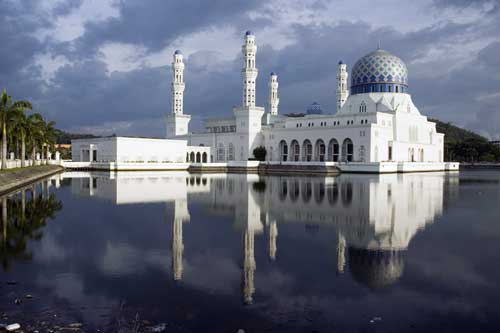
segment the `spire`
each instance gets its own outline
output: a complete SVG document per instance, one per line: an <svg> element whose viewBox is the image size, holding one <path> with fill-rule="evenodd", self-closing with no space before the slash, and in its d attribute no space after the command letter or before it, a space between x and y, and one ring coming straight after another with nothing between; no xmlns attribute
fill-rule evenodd
<svg viewBox="0 0 500 333"><path fill-rule="evenodd" d="M172 114L183 114L183 95L185 88L184 80L183 76L185 67L183 61L183 56L180 50L176 50L173 55L172 70L172 84L171 88L172 94Z"/></svg>
<svg viewBox="0 0 500 333"><path fill-rule="evenodd" d="M381 50L381 42L379 38L377 46L377 50Z"/></svg>
<svg viewBox="0 0 500 333"><path fill-rule="evenodd" d="M255 43L255 37L250 31L246 31L244 39L245 43L242 47L242 51L244 60L244 65L242 70L243 92L242 101L243 107L252 107L256 105L256 93L255 89L256 83L256 79L258 75L258 71L256 67L256 57L257 47Z"/></svg>
<svg viewBox="0 0 500 333"><path fill-rule="evenodd" d="M337 112L339 112L346 101L349 95L348 84L348 78L347 65L340 61L339 60L338 66L336 80L337 78L337 91L336 95L337 99Z"/></svg>
<svg viewBox="0 0 500 333"><path fill-rule="evenodd" d="M278 95L278 77L273 71L270 75L269 81L268 85L269 91L268 101L269 111L271 115L277 115L278 113L279 100Z"/></svg>

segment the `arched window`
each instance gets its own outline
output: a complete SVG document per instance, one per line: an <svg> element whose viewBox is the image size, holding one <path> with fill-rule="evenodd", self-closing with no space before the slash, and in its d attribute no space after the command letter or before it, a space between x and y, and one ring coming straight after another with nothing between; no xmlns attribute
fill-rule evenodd
<svg viewBox="0 0 500 333"><path fill-rule="evenodd" d="M220 142L217 151L217 161L224 161L225 159L225 148L223 144L221 143Z"/></svg>
<svg viewBox="0 0 500 333"><path fill-rule="evenodd" d="M201 156L200 152L197 152L196 155L196 163L200 163L201 161Z"/></svg>
<svg viewBox="0 0 500 333"><path fill-rule="evenodd" d="M207 163L207 154L205 151L202 155L202 163Z"/></svg>
<svg viewBox="0 0 500 333"><path fill-rule="evenodd" d="M234 160L234 145L231 143L229 143L228 148L228 161L230 161Z"/></svg>
<svg viewBox="0 0 500 333"><path fill-rule="evenodd" d="M342 148L342 161L346 162L350 162L353 161L353 155L354 149L352 140L348 138L347 138L343 141Z"/></svg>
<svg viewBox="0 0 500 333"><path fill-rule="evenodd" d="M292 161L299 161L300 159L300 147L299 143L295 140L294 139L291 143L291 147Z"/></svg>
<svg viewBox="0 0 500 333"><path fill-rule="evenodd" d="M359 112L366 112L366 105L364 101L362 101L359 107Z"/></svg>
<svg viewBox="0 0 500 333"><path fill-rule="evenodd" d="M331 139L329 143L328 150L328 160L336 162L340 161L339 160L339 144L337 140L335 139Z"/></svg>
<svg viewBox="0 0 500 333"><path fill-rule="evenodd" d="M282 140L283 141L280 141L279 147L280 151L281 161L287 161L288 159L288 147L286 141Z"/></svg>
<svg viewBox="0 0 500 333"><path fill-rule="evenodd" d="M190 154L190 162L195 162L195 154L196 153L192 152Z"/></svg>
<svg viewBox="0 0 500 333"><path fill-rule="evenodd" d="M312 160L313 148L311 143L307 138L303 143L303 161L310 161Z"/></svg>
<svg viewBox="0 0 500 333"><path fill-rule="evenodd" d="M326 161L325 160L326 148L324 141L320 139L319 138L316 142L315 147L315 160L322 162Z"/></svg>

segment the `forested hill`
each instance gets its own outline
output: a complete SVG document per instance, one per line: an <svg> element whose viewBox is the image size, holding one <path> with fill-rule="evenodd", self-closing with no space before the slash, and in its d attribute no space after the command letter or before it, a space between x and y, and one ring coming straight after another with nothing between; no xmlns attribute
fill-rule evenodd
<svg viewBox="0 0 500 333"><path fill-rule="evenodd" d="M449 161L470 162L500 162L500 147L493 145L484 137L473 132L456 126L449 123L445 123L435 119L428 119L431 121L436 123L437 132L445 134L445 160Z"/></svg>
<svg viewBox="0 0 500 333"><path fill-rule="evenodd" d="M76 134L70 133L60 130L56 130L56 143L59 144L70 144L72 139L92 138L96 138L99 136L95 136L91 134Z"/></svg>

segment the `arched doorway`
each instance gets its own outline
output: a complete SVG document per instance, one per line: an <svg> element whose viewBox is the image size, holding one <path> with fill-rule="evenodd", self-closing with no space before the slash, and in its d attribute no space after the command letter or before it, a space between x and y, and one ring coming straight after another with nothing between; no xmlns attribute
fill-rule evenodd
<svg viewBox="0 0 500 333"><path fill-rule="evenodd" d="M217 161L224 161L225 159L225 148L223 144L221 143L220 142L217 151Z"/></svg>
<svg viewBox="0 0 500 333"><path fill-rule="evenodd" d="M282 140L281 142L280 140L279 148L281 161L287 161L288 159L288 147L286 141Z"/></svg>
<svg viewBox="0 0 500 333"><path fill-rule="evenodd" d="M291 147L292 161L300 161L300 147L299 143L295 140L294 139L291 143Z"/></svg>
<svg viewBox="0 0 500 333"><path fill-rule="evenodd" d="M195 156L194 152L191 152L190 155L190 162L195 162Z"/></svg>
<svg viewBox="0 0 500 333"><path fill-rule="evenodd" d="M331 139L329 143L328 150L328 159L331 161L338 162L340 153L339 144L337 140L335 139Z"/></svg>
<svg viewBox="0 0 500 333"><path fill-rule="evenodd" d="M303 153L302 160L305 161L311 161L312 159L313 152L313 148L311 143L307 138L303 143Z"/></svg>
<svg viewBox="0 0 500 333"><path fill-rule="evenodd" d="M196 155L196 163L200 163L201 161L201 156L200 152L197 152Z"/></svg>
<svg viewBox="0 0 500 333"><path fill-rule="evenodd" d="M207 154L205 151L202 155L202 163L207 163Z"/></svg>
<svg viewBox="0 0 500 333"><path fill-rule="evenodd" d="M353 156L354 148L352 140L350 138L346 138L343 142L342 147L342 161L347 162L349 162L353 161Z"/></svg>
<svg viewBox="0 0 500 333"><path fill-rule="evenodd" d="M326 148L324 141L322 139L318 139L316 142L315 147L315 160L322 162L326 161L325 160Z"/></svg>

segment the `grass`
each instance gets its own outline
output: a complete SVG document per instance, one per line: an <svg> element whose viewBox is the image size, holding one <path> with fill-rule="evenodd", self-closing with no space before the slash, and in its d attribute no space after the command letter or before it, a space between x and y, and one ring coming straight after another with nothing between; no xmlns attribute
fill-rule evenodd
<svg viewBox="0 0 500 333"><path fill-rule="evenodd" d="M22 170L36 169L37 168L44 167L47 165L40 165L36 166L28 166L23 168L19 167L6 169L2 170L0 170L0 174L4 174L12 172L14 172Z"/></svg>

